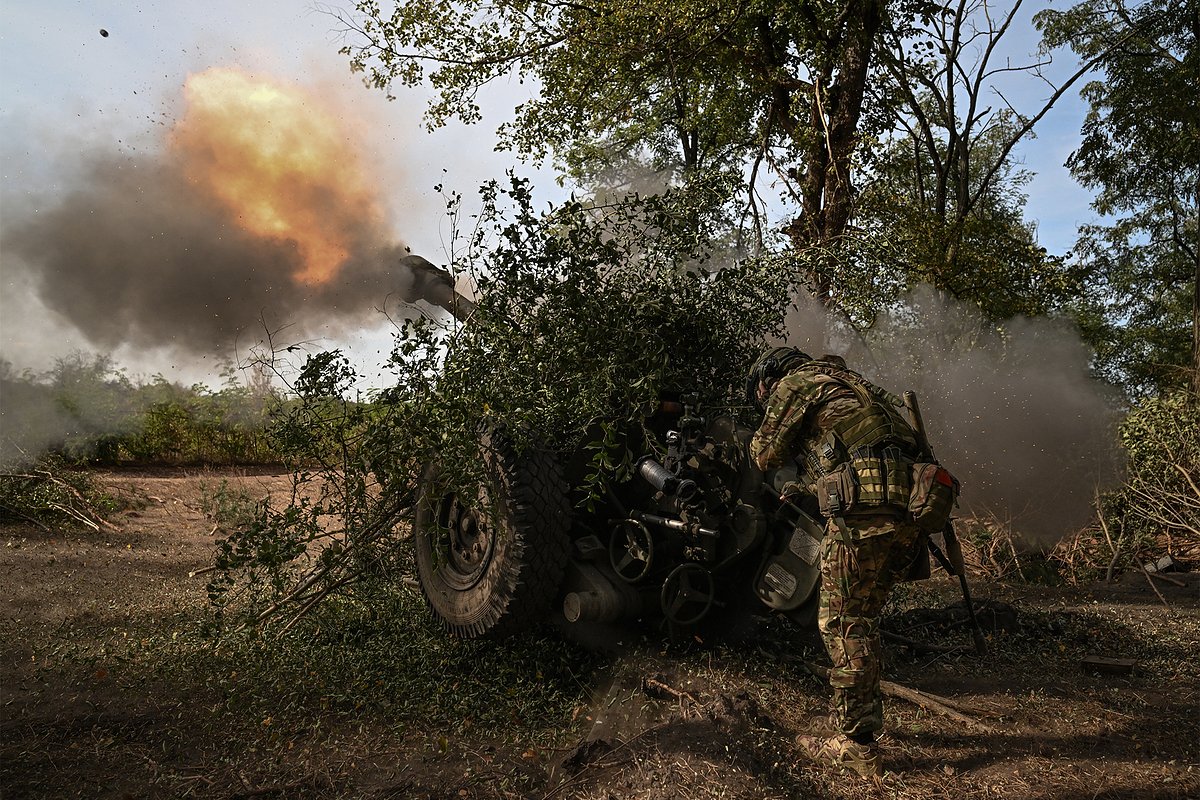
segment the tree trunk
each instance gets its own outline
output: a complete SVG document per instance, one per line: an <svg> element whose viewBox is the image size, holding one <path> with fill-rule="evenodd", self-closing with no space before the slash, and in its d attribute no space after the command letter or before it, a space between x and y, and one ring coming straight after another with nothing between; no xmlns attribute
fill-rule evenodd
<svg viewBox="0 0 1200 800"><path fill-rule="evenodd" d="M845 233L851 216L853 187L851 172L852 157L857 141L856 136L874 43L882 21L883 0L860 0L849 16L838 75L831 92L832 108L828 110L829 120L828 130L830 158L826 180L826 200L821 228L823 245L833 243Z"/></svg>
<svg viewBox="0 0 1200 800"><path fill-rule="evenodd" d="M831 31L829 41L838 43L828 63L836 68L825 68L813 81L810 121L813 135L806 154L805 177L801 190L802 201L801 214L786 229L796 247L836 247L848 228L853 209L852 157L857 143L857 133L875 39L883 21L884 0L848 0L840 31ZM828 277L814 276L816 296L826 306L833 304Z"/></svg>
<svg viewBox="0 0 1200 800"><path fill-rule="evenodd" d="M1193 326L1191 387L1196 396L1200 398L1200 254L1194 260L1193 297Z"/></svg>

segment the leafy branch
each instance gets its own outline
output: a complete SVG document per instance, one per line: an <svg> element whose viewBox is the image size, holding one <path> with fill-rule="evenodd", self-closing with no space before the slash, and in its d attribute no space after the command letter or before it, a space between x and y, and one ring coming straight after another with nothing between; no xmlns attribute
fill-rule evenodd
<svg viewBox="0 0 1200 800"><path fill-rule="evenodd" d="M770 333L778 333L797 278L811 269L784 259L716 263L686 193L592 205L574 200L538 213L526 181L485 185L480 223L456 250L452 272L469 272L479 291L467 325L422 315L400 322L388 365L393 385L367 396L357 390L358 375L339 351L311 354L296 375L271 433L273 446L295 470L293 490L286 506L260 502L249 521L221 541L210 592L223 624L276 625L284 631L331 596L374 583L410 580L408 517L428 466L437 463L439 478L464 497L478 495L480 430L484 425L502 428L514 449L548 449L592 463L592 469L574 477L577 502L584 503L629 460L624 455L647 436L642 421L664 394L699 394L707 405L741 413L744 370Z"/></svg>

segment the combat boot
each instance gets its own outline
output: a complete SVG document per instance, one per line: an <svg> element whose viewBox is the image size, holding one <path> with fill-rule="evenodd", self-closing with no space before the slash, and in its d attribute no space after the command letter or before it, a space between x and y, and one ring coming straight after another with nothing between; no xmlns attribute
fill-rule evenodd
<svg viewBox="0 0 1200 800"><path fill-rule="evenodd" d="M832 712L810 719L803 727L805 734L812 736L823 738L828 738L836 735L841 732L841 726L839 717L835 712Z"/></svg>
<svg viewBox="0 0 1200 800"><path fill-rule="evenodd" d="M829 738L817 736L802 735L797 737L796 743L799 750L817 763L852 771L863 777L874 777L883 775L882 760L877 745L866 745L855 742L844 734L840 733Z"/></svg>

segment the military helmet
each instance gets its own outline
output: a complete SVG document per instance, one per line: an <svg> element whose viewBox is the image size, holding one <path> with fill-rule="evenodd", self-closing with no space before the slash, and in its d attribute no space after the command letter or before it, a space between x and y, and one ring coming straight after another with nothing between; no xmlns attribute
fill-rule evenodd
<svg viewBox="0 0 1200 800"><path fill-rule="evenodd" d="M799 365L812 360L811 356L794 347L775 347L764 352L754 363L748 373L746 383L746 396L749 403L761 411L765 410L758 394L759 384L765 382L772 382L782 377Z"/></svg>

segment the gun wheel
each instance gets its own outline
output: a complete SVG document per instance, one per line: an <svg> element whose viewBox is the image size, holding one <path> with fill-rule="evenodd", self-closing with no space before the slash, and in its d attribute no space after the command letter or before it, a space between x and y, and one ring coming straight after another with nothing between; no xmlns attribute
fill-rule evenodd
<svg viewBox="0 0 1200 800"><path fill-rule="evenodd" d="M546 619L558 595L568 558L570 513L565 482L553 455L534 451L517 456L497 432L488 433L479 448L485 478L475 493L468 497L444 488L443 471L437 464L425 470L413 520L418 581L432 614L454 635L464 638L510 635Z"/></svg>

